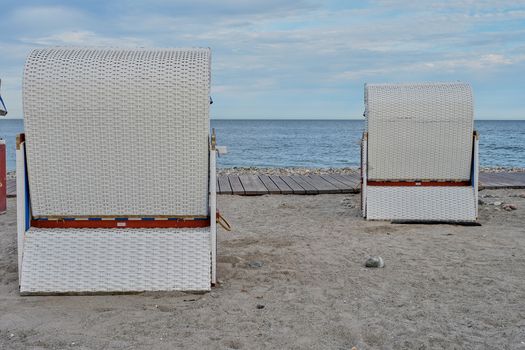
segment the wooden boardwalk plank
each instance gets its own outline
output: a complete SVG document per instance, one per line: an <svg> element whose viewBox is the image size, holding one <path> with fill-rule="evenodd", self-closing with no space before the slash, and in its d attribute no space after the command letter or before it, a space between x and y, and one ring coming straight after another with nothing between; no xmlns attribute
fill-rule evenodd
<svg viewBox="0 0 525 350"><path fill-rule="evenodd" d="M525 173L480 173L479 179L480 181L480 188L490 189L503 188L514 188L518 189L521 188L525 188Z"/></svg>
<svg viewBox="0 0 525 350"><path fill-rule="evenodd" d="M239 178L240 182L241 182L244 189L246 195L256 195L267 194L268 190L262 182L257 175L240 175Z"/></svg>
<svg viewBox="0 0 525 350"><path fill-rule="evenodd" d="M355 189L360 187L360 183L358 174L354 175L353 175L332 174L330 176L339 181L350 187Z"/></svg>
<svg viewBox="0 0 525 350"><path fill-rule="evenodd" d="M480 174L479 180L483 185L484 188L504 188L508 186L508 180L503 178L497 173L489 173L485 174Z"/></svg>
<svg viewBox="0 0 525 350"><path fill-rule="evenodd" d="M281 194L293 194L294 192L292 188L280 177L275 175L272 175L268 176L273 183L277 186Z"/></svg>
<svg viewBox="0 0 525 350"><path fill-rule="evenodd" d="M232 194L232 189L229 181L228 176L219 176L218 178L220 186L220 194Z"/></svg>
<svg viewBox="0 0 525 350"><path fill-rule="evenodd" d="M309 175L303 179L305 179L305 180L317 189L319 193L333 194L334 193L341 193L340 189L329 182L325 180L325 179L318 175Z"/></svg>
<svg viewBox="0 0 525 350"><path fill-rule="evenodd" d="M525 183L525 173L500 173L499 172L498 177L501 181L509 186L514 186L519 185Z"/></svg>
<svg viewBox="0 0 525 350"><path fill-rule="evenodd" d="M16 179L10 178L11 179L7 179L6 189L7 195L7 197L16 197Z"/></svg>
<svg viewBox="0 0 525 350"><path fill-rule="evenodd" d="M280 191L278 186L272 181L268 175L259 175L259 178L263 183L267 190L269 194L281 194L281 191Z"/></svg>
<svg viewBox="0 0 525 350"><path fill-rule="evenodd" d="M340 176L350 182L354 183L354 187L359 186L360 186L361 180L360 174L354 173L352 174L341 174Z"/></svg>
<svg viewBox="0 0 525 350"><path fill-rule="evenodd" d="M497 188L502 186L502 184L498 183L495 177L489 176L492 174L480 174L479 177L479 185L480 189L488 188L487 189L493 188Z"/></svg>
<svg viewBox="0 0 525 350"><path fill-rule="evenodd" d="M489 184L490 186L503 187L508 185L507 180L500 176L501 175L497 173L494 173L490 174L486 174L480 175L480 180L483 179L485 183Z"/></svg>
<svg viewBox="0 0 525 350"><path fill-rule="evenodd" d="M306 194L306 193L305 189L296 182L294 181L292 177L288 176L282 176L280 177L292 190L294 195L295 194Z"/></svg>
<svg viewBox="0 0 525 350"><path fill-rule="evenodd" d="M323 178L323 179L329 182L336 187L342 192L340 193L354 193L356 189L343 183L335 179L329 175L328 174L324 174L319 176Z"/></svg>
<svg viewBox="0 0 525 350"><path fill-rule="evenodd" d="M237 175L228 175L228 177L232 190L232 194L236 194L243 195L245 194L244 189Z"/></svg>
<svg viewBox="0 0 525 350"><path fill-rule="evenodd" d="M357 173L353 173L355 174L343 174L342 177L347 179L348 181L353 183L353 193L360 193L361 185L361 174Z"/></svg>
<svg viewBox="0 0 525 350"><path fill-rule="evenodd" d="M302 187L303 187L307 195L308 194L318 194L319 192L316 188L306 181L307 176L296 175L292 175L291 178Z"/></svg>

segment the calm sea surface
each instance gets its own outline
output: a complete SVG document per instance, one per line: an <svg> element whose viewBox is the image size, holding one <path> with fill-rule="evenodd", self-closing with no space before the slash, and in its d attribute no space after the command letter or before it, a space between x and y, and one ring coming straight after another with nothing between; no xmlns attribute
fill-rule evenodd
<svg viewBox="0 0 525 350"><path fill-rule="evenodd" d="M218 144L228 146L228 155L218 159L219 167L245 167L249 166L264 167L353 167L359 165L359 142L365 122L360 120L212 120L212 127L216 128ZM525 120L523 121L476 121L476 128L480 133L480 151L481 167L525 167ZM15 135L23 131L23 120L0 119L0 138L7 140L8 154L8 170L15 170Z"/></svg>

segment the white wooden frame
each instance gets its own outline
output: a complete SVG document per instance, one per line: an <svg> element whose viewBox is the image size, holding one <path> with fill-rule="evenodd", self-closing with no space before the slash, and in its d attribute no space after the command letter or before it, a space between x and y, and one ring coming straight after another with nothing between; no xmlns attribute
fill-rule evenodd
<svg viewBox="0 0 525 350"><path fill-rule="evenodd" d="M211 235L210 240L211 262L211 283L212 285L216 284L216 267L217 245L217 222L216 185L217 181L216 176L216 160L217 152L213 147L210 151L210 157L209 162L210 166L209 179L209 202L210 232Z"/></svg>
<svg viewBox="0 0 525 350"><path fill-rule="evenodd" d="M473 134L473 153L472 174L471 178L472 184L474 188L475 199L476 220L478 217L479 183L479 133L475 130Z"/></svg>
<svg viewBox="0 0 525 350"><path fill-rule="evenodd" d="M0 175L0 191L1 191L5 194L4 196L0 196L0 201L2 201L3 206L1 207L5 209L0 209L0 215L5 214L7 209L6 207L7 203L6 201L7 191L7 183L6 172L6 168L4 168L4 173ZM0 156L0 162L4 162L5 165L7 154L6 141L0 138L0 148L4 148L3 157L1 153ZM4 182L1 182L3 178Z"/></svg>
<svg viewBox="0 0 525 350"><path fill-rule="evenodd" d="M24 245L25 233L27 228L26 221L27 221L26 212L27 208L26 201L26 173L25 150L25 142L21 141L21 135L17 135L16 162L16 173L17 209L17 240L18 264L19 282L21 279L21 274Z"/></svg>
<svg viewBox="0 0 525 350"><path fill-rule="evenodd" d="M362 188L361 189L361 196L362 216L366 218L366 208L367 188L367 184L368 164L367 160L368 152L367 154L368 148L368 134L365 132L363 135L361 146L361 172L362 176L361 181Z"/></svg>
<svg viewBox="0 0 525 350"><path fill-rule="evenodd" d="M210 241L211 247L211 282L214 286L217 282L217 266L216 262L217 258L217 189L216 160L218 156L227 154L227 146L216 146L213 142L210 149L210 159L209 157L210 171L209 196L210 204L209 202L210 212L209 214L210 218L210 223L211 237Z"/></svg>

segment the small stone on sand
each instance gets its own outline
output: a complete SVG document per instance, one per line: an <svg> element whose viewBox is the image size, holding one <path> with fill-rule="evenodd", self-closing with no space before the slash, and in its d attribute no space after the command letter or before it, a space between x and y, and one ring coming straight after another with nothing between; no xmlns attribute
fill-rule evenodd
<svg viewBox="0 0 525 350"><path fill-rule="evenodd" d="M500 206L502 203L503 202L497 201L492 204L495 206Z"/></svg>
<svg viewBox="0 0 525 350"><path fill-rule="evenodd" d="M503 204L502 208L507 211L512 211L517 209L517 205L510 203L505 203L507 204Z"/></svg>
<svg viewBox="0 0 525 350"><path fill-rule="evenodd" d="M256 308L259 309L264 309L265 307L265 305L261 304L257 304Z"/></svg>
<svg viewBox="0 0 525 350"><path fill-rule="evenodd" d="M252 261L247 263L248 267L253 268L260 268L265 264L261 261Z"/></svg>
<svg viewBox="0 0 525 350"><path fill-rule="evenodd" d="M385 266L383 259L379 256L369 256L366 261L365 263L365 267L376 268L381 268Z"/></svg>

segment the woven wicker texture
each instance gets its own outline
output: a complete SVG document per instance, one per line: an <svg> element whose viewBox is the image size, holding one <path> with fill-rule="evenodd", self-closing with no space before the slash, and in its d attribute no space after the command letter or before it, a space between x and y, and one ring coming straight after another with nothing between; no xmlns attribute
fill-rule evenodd
<svg viewBox="0 0 525 350"><path fill-rule="evenodd" d="M447 221L476 221L476 199L473 187L405 187L383 186L369 186L367 189L367 218L370 220L424 220Z"/></svg>
<svg viewBox="0 0 525 350"><path fill-rule="evenodd" d="M24 71L23 94L29 180L33 215L38 216L115 215L207 215L210 64L210 49L77 49L59 48L34 50L29 54Z"/></svg>
<svg viewBox="0 0 525 350"><path fill-rule="evenodd" d="M26 235L22 270L21 293L109 292L195 290L210 290L210 229L43 229L31 228Z"/></svg>
<svg viewBox="0 0 525 350"><path fill-rule="evenodd" d="M473 98L470 86L464 83L421 83L419 84L365 84L365 114L367 122L368 140L368 180L470 180L472 149L473 117Z"/></svg>

